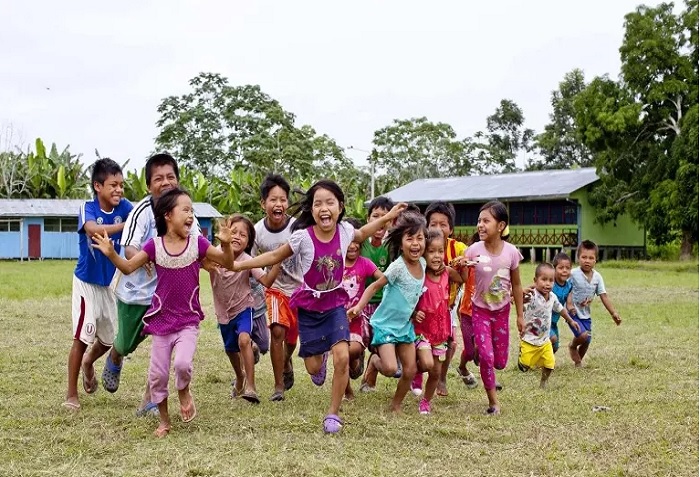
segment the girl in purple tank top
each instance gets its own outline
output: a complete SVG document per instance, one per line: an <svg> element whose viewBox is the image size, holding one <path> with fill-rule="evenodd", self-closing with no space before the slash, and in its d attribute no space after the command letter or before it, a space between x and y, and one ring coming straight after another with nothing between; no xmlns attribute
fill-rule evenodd
<svg viewBox="0 0 700 477"><path fill-rule="evenodd" d="M337 416L348 381L349 369L349 337L348 322L345 307L348 297L342 285L345 256L351 242L362 242L396 217L407 205L400 203L381 219L356 229L350 224L341 221L344 215L344 194L337 184L328 180L321 180L313 185L296 208L299 215L292 228L293 232L288 242L276 250L265 253L245 262L234 262L233 271L274 265L294 255L299 257L304 278L303 283L292 295L290 305L297 310L300 341L299 356L304 359L305 366L314 384L321 386L325 381L328 353L332 353L334 368L330 406L322 426L325 433L338 433L342 426L342 420Z"/></svg>
<svg viewBox="0 0 700 477"><path fill-rule="evenodd" d="M190 390L194 356L199 329L199 323L204 317L199 300L199 278L200 262L204 257L225 267L233 267L233 253L230 245L232 236L229 224L221 224L217 236L224 246L220 249L215 248L202 236L194 238L189 235L194 221L192 200L186 191L175 188L164 193L155 204L154 213L158 236L145 243L142 250L128 260L117 255L108 235L93 235L94 246L112 261L126 276L149 262L154 262L158 279L151 306L144 317L144 333L153 335L149 374L152 401L158 404L160 423L155 432L156 437L163 437L168 434L171 428L167 404L170 364L173 354L177 388L180 402L180 411L183 422L190 422L196 416L196 408Z"/></svg>

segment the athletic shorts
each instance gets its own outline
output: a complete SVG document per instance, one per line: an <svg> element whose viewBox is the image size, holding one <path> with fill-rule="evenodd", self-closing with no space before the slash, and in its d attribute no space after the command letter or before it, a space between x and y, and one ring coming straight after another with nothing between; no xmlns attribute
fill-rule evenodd
<svg viewBox="0 0 700 477"><path fill-rule="evenodd" d="M436 345L432 345L423 335L418 335L415 342L416 350L431 350L433 356L437 358L440 361L445 361L446 359L447 351L449 347L449 342L447 341Z"/></svg>
<svg viewBox="0 0 700 477"><path fill-rule="evenodd" d="M554 354L551 342L549 340L544 344L540 346L536 346L521 340L520 345L519 366L528 369L539 367L539 368L554 369L555 365L555 361Z"/></svg>
<svg viewBox="0 0 700 477"><path fill-rule="evenodd" d="M240 352L239 344L238 342L240 334L245 333L251 335L253 327L253 308L247 308L233 318L226 324L218 324L223 341L225 351L236 353Z"/></svg>
<svg viewBox="0 0 700 477"><path fill-rule="evenodd" d="M571 318L579 325L580 331L577 332L574 328L569 325L570 328L575 337L581 336L580 335L585 332L588 332L588 338L587 342L590 344L592 336L592 319L580 319L577 315L573 315Z"/></svg>
<svg viewBox="0 0 700 477"><path fill-rule="evenodd" d="M265 297L267 310L268 326L280 325L286 328L286 342L291 345L296 345L299 333L298 330L297 315L292 310L290 306L290 298L283 294L280 290L270 288L265 291Z"/></svg>
<svg viewBox="0 0 700 477"><path fill-rule="evenodd" d="M255 344L256 343L261 354L266 354L269 350L269 345L270 339L269 334L269 330L267 326L267 318L266 313L256 314L254 310L253 323L253 328L251 334L251 338Z"/></svg>
<svg viewBox="0 0 700 477"><path fill-rule="evenodd" d="M96 339L105 346L112 346L114 339L117 320L117 306L114 294L108 286L102 286L83 282L73 274L72 295L72 330L74 339L79 340L87 345L91 345Z"/></svg>
<svg viewBox="0 0 700 477"><path fill-rule="evenodd" d="M140 344L146 337L143 333L144 324L143 318L150 306L125 303L117 299L117 307L118 327L116 336L113 345L114 348L120 356L125 356L134 352Z"/></svg>

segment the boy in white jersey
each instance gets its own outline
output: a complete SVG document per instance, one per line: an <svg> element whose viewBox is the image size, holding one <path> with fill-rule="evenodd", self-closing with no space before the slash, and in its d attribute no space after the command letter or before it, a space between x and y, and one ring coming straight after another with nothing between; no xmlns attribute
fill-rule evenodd
<svg viewBox="0 0 700 477"><path fill-rule="evenodd" d="M591 342L592 328L590 305L596 296L600 296L602 303L611 316L616 325L621 325L621 318L607 294L602 275L593 269L597 261L598 247L594 242L585 239L579 246L577 252L579 267L573 270L571 274L573 309L568 311L572 314L573 320L578 323L580 331L576 331L572 328L575 337L569 346L570 355L576 367L581 367L583 359Z"/></svg>
<svg viewBox="0 0 700 477"><path fill-rule="evenodd" d="M142 320L151 303L157 279L154 269L141 268L127 276L118 271L112 284L117 298L118 332L102 373L103 388L113 393L118 390L123 357L134 352L145 337L142 332L144 324ZM179 178L179 170L175 159L168 154L157 154L149 158L145 166L146 183L150 194L139 202L127 218L121 238L121 245L124 249L124 255L128 259L134 256L149 239L156 236L156 229L153 211L153 205L163 193L178 186ZM157 405L150 401L150 389L147 382L143 400L136 414L141 415L157 411ZM194 236L200 235L199 225L195 217L190 233Z"/></svg>
<svg viewBox="0 0 700 477"><path fill-rule="evenodd" d="M284 401L284 392L294 385L294 375L291 358L296 345L298 334L297 316L290 306L289 301L292 294L302 283L302 274L298 257L296 255L282 262L281 270L272 287L266 290L267 315L270 332L270 353L274 376L275 386L271 401ZM251 255L254 256L274 250L287 243L291 234L291 226L295 219L286 215L290 186L284 178L276 174L268 174L260 186L261 198L261 205L267 215L255 225L255 240Z"/></svg>
<svg viewBox="0 0 700 477"><path fill-rule="evenodd" d="M79 258L73 275L72 300L73 340L68 361L68 387L63 407L76 412L80 407L77 388L78 377L81 367L83 375L83 388L86 393L91 394L98 390L98 382L94 368L94 362L108 351L113 342L116 323L116 304L109 286L114 274L115 268L103 253L92 246L91 236L96 233L107 233L113 240L118 241L124 226L124 222L132 208L131 204L123 198L123 177L121 168L115 161L106 158L95 161L92 169L91 184L94 194L94 199L86 202L81 206L78 218L79 250Z"/></svg>

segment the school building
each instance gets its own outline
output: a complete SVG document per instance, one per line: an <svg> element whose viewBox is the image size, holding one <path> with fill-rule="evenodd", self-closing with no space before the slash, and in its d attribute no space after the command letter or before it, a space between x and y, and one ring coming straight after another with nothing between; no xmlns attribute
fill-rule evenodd
<svg viewBox="0 0 700 477"><path fill-rule="evenodd" d="M78 243L78 213L85 200L47 199L0 199L0 259L77 259L79 254ZM207 203L196 202L193 207L204 236L212 240L212 219L223 217L214 207Z"/></svg>
<svg viewBox="0 0 700 477"><path fill-rule="evenodd" d="M466 242L475 231L480 207L489 200L499 200L507 206L510 219L510 242L519 247L525 258L535 261L548 260L561 250L571 253L582 240L591 240L598 244L601 250L599 259L630 258L646 255L645 231L627 215L620 216L614 221L601 225L595 221L595 208L588 202L589 190L599 179L594 168L581 169L537 171L495 175L425 179L416 180L385 194L393 200L413 203L424 209L430 202L443 201L452 203L456 209L455 238Z"/></svg>

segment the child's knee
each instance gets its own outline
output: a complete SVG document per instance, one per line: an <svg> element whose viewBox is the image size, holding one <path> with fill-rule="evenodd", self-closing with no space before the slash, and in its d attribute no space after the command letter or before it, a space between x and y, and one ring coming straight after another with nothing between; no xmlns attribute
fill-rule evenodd
<svg viewBox="0 0 700 477"><path fill-rule="evenodd" d="M179 381L180 380L186 380L188 383L191 378L193 367L192 361L188 359L175 357L174 364L175 373Z"/></svg>
<svg viewBox="0 0 700 477"><path fill-rule="evenodd" d="M334 369L341 369L349 367L349 352L333 352L333 363Z"/></svg>
<svg viewBox="0 0 700 477"><path fill-rule="evenodd" d="M247 333L240 333L238 339L238 343L241 350L250 346L251 344L251 338L249 334Z"/></svg>
<svg viewBox="0 0 700 477"><path fill-rule="evenodd" d="M270 327L270 334L272 341L276 343L285 341L286 335L286 328L280 325L274 325Z"/></svg>

